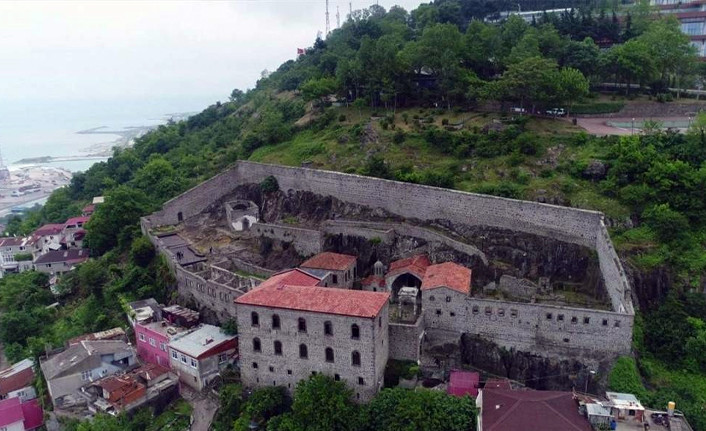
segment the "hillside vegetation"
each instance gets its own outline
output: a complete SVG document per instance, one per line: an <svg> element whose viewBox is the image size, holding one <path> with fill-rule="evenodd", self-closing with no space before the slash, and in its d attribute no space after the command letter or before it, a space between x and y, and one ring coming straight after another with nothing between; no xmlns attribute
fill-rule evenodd
<svg viewBox="0 0 706 431"><path fill-rule="evenodd" d="M705 395L706 303L702 292L706 283L706 228L706 118L698 117L687 134L663 132L654 126L635 136L599 138L588 136L566 120L512 115L499 108L520 107L541 110L582 100L581 109L597 109L589 85L606 80L642 84L650 87L649 97L663 97L666 86L683 86L700 73L688 42L675 21L653 18L641 5L621 24L611 11L583 11L545 17L533 25L512 17L499 26L472 19L488 12L472 1L437 1L408 13L399 7L386 11L378 6L356 12L345 24L300 57L263 76L252 91L233 90L229 101L213 105L185 121L165 125L138 139L133 148L116 150L111 158L74 177L69 187L54 192L42 209L10 222L10 233L29 233L42 223L60 222L75 214L95 196L107 196L88 224L87 242L95 258L60 280L59 307L48 307L55 299L46 291L47 278L30 272L0 280L0 338L11 360L40 353L81 333L106 329L122 323L122 303L154 295L160 301L170 300L171 276L149 242L140 236L137 220L173 197L242 159L299 166L304 161L316 167L417 183L604 211L619 253L646 288L637 292L642 307L635 331L635 358L622 359L609 379L612 387L640 393L645 404L661 407L673 399L697 429L706 429ZM269 429L304 429L319 412L286 409ZM390 392L367 411L374 425L377 409L394 408L401 395ZM614 42L611 48L601 52L594 40ZM656 286L655 273L666 283Z"/></svg>

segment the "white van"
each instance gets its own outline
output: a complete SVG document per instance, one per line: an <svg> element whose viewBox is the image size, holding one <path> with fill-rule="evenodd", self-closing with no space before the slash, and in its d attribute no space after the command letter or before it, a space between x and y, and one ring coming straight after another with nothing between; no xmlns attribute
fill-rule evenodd
<svg viewBox="0 0 706 431"><path fill-rule="evenodd" d="M20 197L25 195L25 193L18 190L14 190L11 194L12 197Z"/></svg>

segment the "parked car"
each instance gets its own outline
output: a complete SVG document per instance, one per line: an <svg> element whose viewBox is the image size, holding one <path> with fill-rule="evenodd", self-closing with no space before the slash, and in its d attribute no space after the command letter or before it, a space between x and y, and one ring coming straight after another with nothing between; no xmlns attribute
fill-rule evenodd
<svg viewBox="0 0 706 431"><path fill-rule="evenodd" d="M25 193L21 191L15 190L11 193L12 198L13 197L20 197L25 195Z"/></svg>
<svg viewBox="0 0 706 431"><path fill-rule="evenodd" d="M515 113L519 113L523 114L527 112L525 109L526 108L518 107L512 107L511 110L511 112Z"/></svg>
<svg viewBox="0 0 706 431"><path fill-rule="evenodd" d="M564 116L567 114L566 113L565 109L561 108L553 108L546 111L547 116L548 115L555 116Z"/></svg>

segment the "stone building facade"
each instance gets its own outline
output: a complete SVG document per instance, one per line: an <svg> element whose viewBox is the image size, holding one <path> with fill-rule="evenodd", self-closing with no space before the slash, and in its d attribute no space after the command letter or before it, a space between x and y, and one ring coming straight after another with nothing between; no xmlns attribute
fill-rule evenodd
<svg viewBox="0 0 706 431"><path fill-rule="evenodd" d="M249 387L268 386L285 386L292 392L297 382L317 373L323 373L337 380L344 381L353 391L356 400L363 402L370 400L383 385L384 369L389 357L388 294L346 290L334 288L285 286L275 288L276 292L267 292L268 288L254 290L236 300L240 345L241 376L244 384Z"/></svg>

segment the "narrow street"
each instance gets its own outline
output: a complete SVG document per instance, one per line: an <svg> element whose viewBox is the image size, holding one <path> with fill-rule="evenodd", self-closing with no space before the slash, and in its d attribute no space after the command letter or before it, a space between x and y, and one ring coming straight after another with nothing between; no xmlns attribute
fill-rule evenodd
<svg viewBox="0 0 706 431"><path fill-rule="evenodd" d="M192 414L193 418L193 422L190 429L192 431L208 431L218 408L218 401L213 396L194 391L194 390L182 384L180 387L180 392L183 398L192 406L193 410Z"/></svg>

